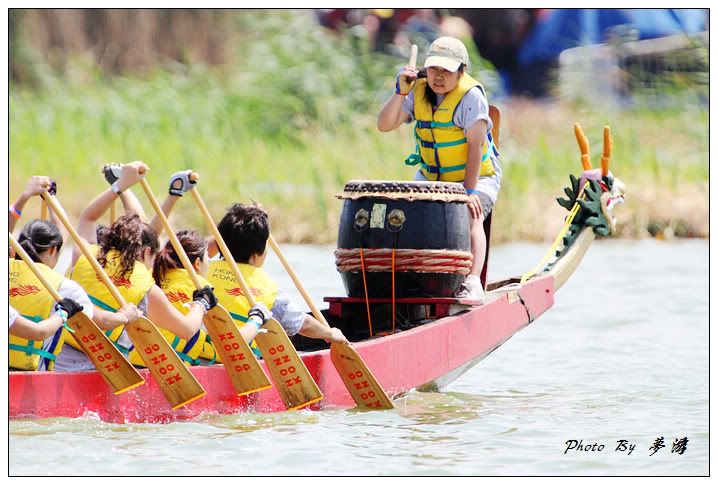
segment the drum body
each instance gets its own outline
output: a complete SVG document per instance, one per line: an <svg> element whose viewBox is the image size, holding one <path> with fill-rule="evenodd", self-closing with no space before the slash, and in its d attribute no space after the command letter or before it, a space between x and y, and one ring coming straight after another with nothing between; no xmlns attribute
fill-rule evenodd
<svg viewBox="0 0 718 485"><path fill-rule="evenodd" d="M364 279L368 290L368 296L377 298L404 297L451 297L464 280L471 264L468 198L462 185L457 183L434 182L350 181L340 196L344 201L339 227L336 262L348 296L365 298Z"/></svg>

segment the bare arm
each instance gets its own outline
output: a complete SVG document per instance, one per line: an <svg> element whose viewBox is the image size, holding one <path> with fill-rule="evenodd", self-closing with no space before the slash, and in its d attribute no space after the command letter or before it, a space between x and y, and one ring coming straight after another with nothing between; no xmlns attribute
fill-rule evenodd
<svg viewBox="0 0 718 485"><path fill-rule="evenodd" d="M382 132L386 132L395 130L409 119L410 115L401 109L404 98L413 88L417 78L418 72L415 68L406 65L398 77L398 81L402 94L396 93L389 98L382 108L378 116L377 123L378 130Z"/></svg>
<svg viewBox="0 0 718 485"><path fill-rule="evenodd" d="M173 195L168 195L161 204L161 208L164 215L168 217L180 197ZM164 228L158 215L156 213L149 224L157 233L158 237L161 234Z"/></svg>
<svg viewBox="0 0 718 485"><path fill-rule="evenodd" d="M147 221L147 217L141 204L139 200L129 187L128 189L122 192L119 197L123 206L125 214L130 215L135 214L139 216L142 221Z"/></svg>
<svg viewBox="0 0 718 485"><path fill-rule="evenodd" d="M23 209L27 201L33 196L40 194L46 190L49 190L52 182L50 178L45 176L32 176L28 181L23 191L13 205L17 212L22 212ZM8 228L9 232L13 232L16 226L18 219L14 217L12 213L9 212Z"/></svg>
<svg viewBox="0 0 718 485"><path fill-rule="evenodd" d="M464 187L468 190L475 190L480 174L482 148L486 138L488 125L486 121L480 120L473 125L466 134L468 149L468 154L465 173ZM470 194L470 198L468 206L473 218L479 218L481 213L481 207L477 194Z"/></svg>
<svg viewBox="0 0 718 485"><path fill-rule="evenodd" d="M9 329L9 333L15 336L29 340L43 340L53 335L63 324L63 318L58 315L54 315L40 322L34 322L26 318L21 315L17 315L14 323Z"/></svg>
<svg viewBox="0 0 718 485"><path fill-rule="evenodd" d="M306 314L303 326L298 333L302 335L311 338L318 339L322 339L328 342L332 342L348 344L349 342L343 334L338 328L326 326L312 316Z"/></svg>
<svg viewBox="0 0 718 485"><path fill-rule="evenodd" d="M402 110L401 108L404 97L400 95L394 94L387 101L382 108L378 116L377 123L378 130L382 132L387 132L395 130L409 119L410 115Z"/></svg>
<svg viewBox="0 0 718 485"><path fill-rule="evenodd" d="M117 196L110 187L95 197L81 213L77 228L78 234L87 242L93 244L97 243L96 232L97 221L108 209ZM124 192L144 177L148 170L147 166L143 162L138 161L123 165L121 174L117 182L121 192ZM73 266L82 254L78 246L74 246L71 266Z"/></svg>
<svg viewBox="0 0 718 485"><path fill-rule="evenodd" d="M101 330L105 331L113 329L119 326L128 324L137 320L140 315L137 307L133 304L128 303L116 312L111 312L94 306L93 313L93 320Z"/></svg>

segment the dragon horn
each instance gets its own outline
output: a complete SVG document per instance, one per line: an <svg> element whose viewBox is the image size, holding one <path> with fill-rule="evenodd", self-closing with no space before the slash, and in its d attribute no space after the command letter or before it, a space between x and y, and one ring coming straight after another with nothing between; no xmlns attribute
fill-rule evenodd
<svg viewBox="0 0 718 485"><path fill-rule="evenodd" d="M581 127L578 123L574 123L574 130L575 134L581 153L581 162L584 170L589 170L592 168L590 159L589 150L589 146L587 137L585 136Z"/></svg>
<svg viewBox="0 0 718 485"><path fill-rule="evenodd" d="M607 176L609 171L610 160L612 153L613 142L611 136L610 127L605 125L603 133L603 155L601 159L601 172L602 176Z"/></svg>

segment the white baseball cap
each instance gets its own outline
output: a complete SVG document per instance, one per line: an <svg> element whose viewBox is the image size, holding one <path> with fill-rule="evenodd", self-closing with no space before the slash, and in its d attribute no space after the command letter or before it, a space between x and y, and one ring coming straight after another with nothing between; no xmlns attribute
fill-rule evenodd
<svg viewBox="0 0 718 485"><path fill-rule="evenodd" d="M454 73L462 64L468 65L468 53L464 44L459 40L453 37L448 36L444 36L438 38L430 45L424 65L424 67L440 67Z"/></svg>

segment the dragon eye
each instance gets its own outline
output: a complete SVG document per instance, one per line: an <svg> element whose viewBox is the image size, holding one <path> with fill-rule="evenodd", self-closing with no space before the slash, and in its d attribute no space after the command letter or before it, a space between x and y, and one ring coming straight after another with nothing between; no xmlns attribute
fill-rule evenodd
<svg viewBox="0 0 718 485"><path fill-rule="evenodd" d="M365 231L369 222L369 214L367 210L363 209L360 209L355 213L354 224L355 229L359 232Z"/></svg>
<svg viewBox="0 0 718 485"><path fill-rule="evenodd" d="M403 211L398 209L394 209L389 213L388 218L389 230L393 232L397 232L401 230L406 219L405 215Z"/></svg>

